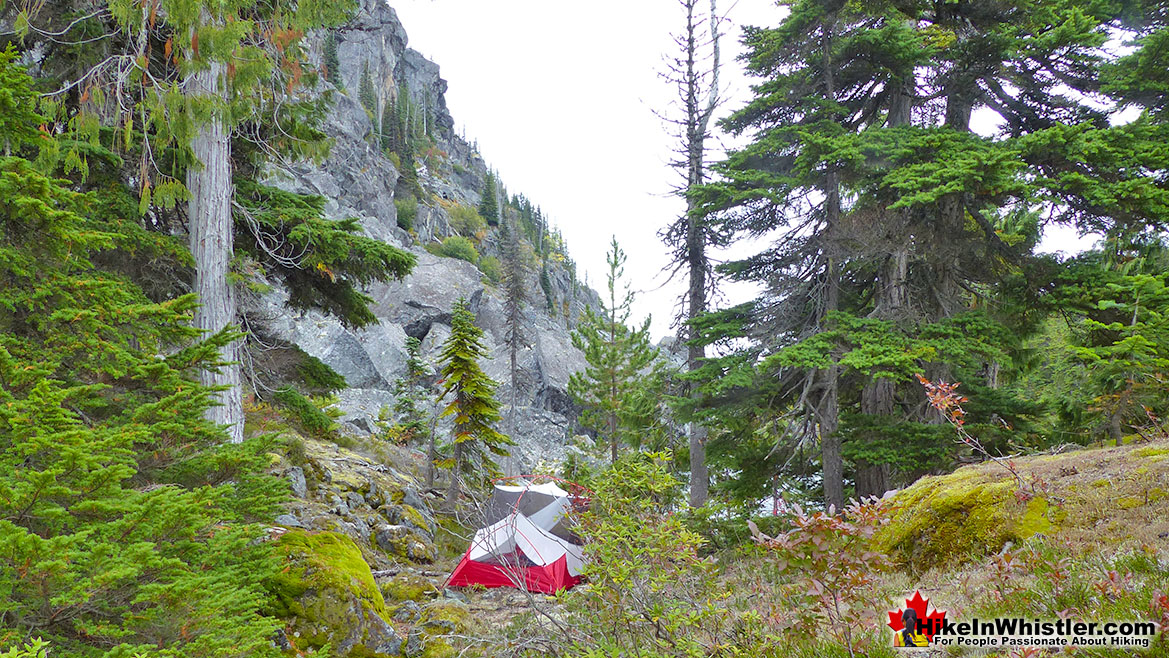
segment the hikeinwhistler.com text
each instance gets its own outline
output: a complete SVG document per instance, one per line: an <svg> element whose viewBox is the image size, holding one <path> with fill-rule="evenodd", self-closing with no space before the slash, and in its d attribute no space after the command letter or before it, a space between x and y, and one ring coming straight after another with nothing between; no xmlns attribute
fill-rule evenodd
<svg viewBox="0 0 1169 658"><path fill-rule="evenodd" d="M1067 619L1051 620L1028 619L1013 617L955 622L948 619L927 621L921 624L927 632L933 632L933 645L978 648L1013 647L1121 647L1148 648L1159 631L1156 623L1145 621L1080 621Z"/></svg>

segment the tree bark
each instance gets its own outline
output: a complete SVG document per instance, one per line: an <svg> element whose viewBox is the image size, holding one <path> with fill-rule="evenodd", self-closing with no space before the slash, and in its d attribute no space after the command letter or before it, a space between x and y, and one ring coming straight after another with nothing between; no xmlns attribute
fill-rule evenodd
<svg viewBox="0 0 1169 658"><path fill-rule="evenodd" d="M834 366L820 371L823 387L817 411L817 416L821 449L822 471L825 503L827 507L835 506L836 510L842 509L844 504L842 440L838 433L839 425L839 393L838 389L839 367ZM825 305L825 313L837 310L839 303L839 267L835 259L828 258L828 278Z"/></svg>
<svg viewBox="0 0 1169 658"><path fill-rule="evenodd" d="M720 57L718 23L717 0L710 0L710 24L712 53L710 89L704 103L700 100L702 77L698 70L698 30L694 13L697 0L683 0L687 22L685 40L686 45L683 99L686 110L685 137L687 192L703 183L705 175L704 159L706 138L712 116L718 102ZM696 201L691 197L687 197L685 257L689 277L687 297L687 320L692 321L707 312L707 236L703 219L697 212ZM709 495L709 476L706 461L706 445L708 429L693 419L689 424L690 489L689 500L691 507L701 507L707 502ZM692 372L700 369L705 358L705 346L694 343L698 336L695 327L689 326L688 335L687 371ZM697 395L692 395L697 408Z"/></svg>
<svg viewBox="0 0 1169 658"><path fill-rule="evenodd" d="M455 443L453 450L453 463L450 476L451 477L448 487L444 504L444 508L448 511L455 511L461 491L460 479L463 463L463 443Z"/></svg>
<svg viewBox="0 0 1169 658"><path fill-rule="evenodd" d="M236 321L236 302L234 291L227 278L233 254L233 230L231 206L232 190L229 132L221 114L217 112L199 131L191 143L192 153L202 166L190 166L187 175L187 186L191 195L188 204L188 217L190 228L190 246L196 269L195 290L201 304L194 314L194 326L205 331L206 335L215 334ZM221 358L226 364L215 371L205 370L200 373L201 384L224 389L213 394L217 404L205 413L207 420L226 427L231 442L238 443L243 441L242 391L238 358L239 340L222 348ZM189 95L226 101L225 64L213 61L208 68L187 75L184 91Z"/></svg>
<svg viewBox="0 0 1169 658"><path fill-rule="evenodd" d="M873 315L879 318L896 321L904 315L908 301L908 250L900 249L888 257L882 265L878 281L877 302ZM861 414L891 417L896 413L894 382L887 378L872 377L863 389L861 399ZM856 492L858 497L881 496L889 489L889 469L887 464L877 464L859 459L856 465Z"/></svg>
<svg viewBox="0 0 1169 658"><path fill-rule="evenodd" d="M842 509L844 504L842 440L838 434L839 422L839 393L838 389L839 367L833 366L820 371L818 375L822 382L822 390L816 413L821 449L822 473L825 504L828 508ZM842 210L841 206L839 174L831 169L825 176L824 233L830 243L833 229L838 225ZM830 100L835 100L835 81L831 54L835 28L835 14L826 19L822 49L822 57L825 92L824 97ZM827 259L827 271L823 310L825 316L839 309L839 262L830 254ZM831 249L831 244L821 248Z"/></svg>

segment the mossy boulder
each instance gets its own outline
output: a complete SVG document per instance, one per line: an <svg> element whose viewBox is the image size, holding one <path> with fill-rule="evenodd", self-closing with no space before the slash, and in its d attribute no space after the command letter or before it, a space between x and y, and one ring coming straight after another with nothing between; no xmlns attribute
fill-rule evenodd
<svg viewBox="0 0 1169 658"><path fill-rule="evenodd" d="M467 605L457 601L439 600L422 607L420 621L411 631L406 643L405 650L407 658L449 658L459 654L452 645L449 636L466 634L470 630L469 619L470 610Z"/></svg>
<svg viewBox="0 0 1169 658"><path fill-rule="evenodd" d="M273 594L272 613L285 621L284 636L287 649L298 654L330 645L335 656L354 658L386 658L400 654L402 641L386 620L389 616L384 599L360 550L350 537L338 533L295 530L283 534L275 541L275 549L285 560L286 568L272 580L269 587Z"/></svg>
<svg viewBox="0 0 1169 658"><path fill-rule="evenodd" d="M391 604L408 601L420 602L437 594L437 590L432 582L419 575L410 573L402 573L381 584L381 591L383 598Z"/></svg>
<svg viewBox="0 0 1169 658"><path fill-rule="evenodd" d="M290 482L296 497L284 506L288 514L295 522L280 525L340 533L351 537L361 547L368 562L376 569L389 568L402 559L426 564L437 558L434 542L436 524L424 500L418 493L418 483L414 478L372 458L347 448L311 438L304 438L299 442L303 477Z"/></svg>
<svg viewBox="0 0 1169 658"><path fill-rule="evenodd" d="M896 508L894 519L874 537L878 547L902 565L916 571L964 562L998 551L1009 542L1017 543L1037 534L1051 532L1061 514L1041 496L1016 496L1020 489L1012 476L1002 477L985 469L965 468L949 475L924 477L895 496Z"/></svg>

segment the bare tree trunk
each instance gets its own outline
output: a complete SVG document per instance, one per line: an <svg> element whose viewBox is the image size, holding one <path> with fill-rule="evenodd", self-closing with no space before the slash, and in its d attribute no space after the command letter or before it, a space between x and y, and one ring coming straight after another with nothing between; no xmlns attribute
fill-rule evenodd
<svg viewBox="0 0 1169 658"><path fill-rule="evenodd" d="M448 487L444 504L444 508L448 511L453 511L456 509L461 492L460 477L464 460L462 443L455 443L453 450L453 463L451 471L451 477Z"/></svg>
<svg viewBox="0 0 1169 658"><path fill-rule="evenodd" d="M202 165L188 168L187 185L191 195L188 205L188 216L190 227L190 246L196 269L195 291L201 303L194 316L194 326L212 335L236 321L236 298L227 277L233 253L233 232L231 206L232 192L229 133L222 116L215 116L200 128L191 145L193 155ZM221 359L229 363L216 371L204 370L199 374L203 385L224 388L213 395L218 405L207 410L206 419L226 427L232 443L243 441L242 389L238 361L239 340L222 348ZM208 68L189 74L185 81L185 92L190 95L215 97L226 101L224 63L213 61Z"/></svg>
<svg viewBox="0 0 1169 658"><path fill-rule="evenodd" d="M682 91L686 111L685 140L687 192L703 183L705 176L704 154L709 124L718 103L720 57L717 0L710 0L710 26L712 57L710 72L711 80L706 99L700 99L703 75L698 69L698 26L695 20L696 0L682 0L686 12L685 57ZM687 320L692 321L707 312L707 276L708 260L706 254L707 238L704 219L697 214L696 201L688 196L686 216L685 258L689 277L687 300ZM690 489L690 507L701 507L707 502L709 494L709 477L706 459L707 428L695 420L689 423ZM700 369L705 358L705 346L692 343L698 336L692 325L688 331L691 343L688 347L687 370L693 372Z"/></svg>

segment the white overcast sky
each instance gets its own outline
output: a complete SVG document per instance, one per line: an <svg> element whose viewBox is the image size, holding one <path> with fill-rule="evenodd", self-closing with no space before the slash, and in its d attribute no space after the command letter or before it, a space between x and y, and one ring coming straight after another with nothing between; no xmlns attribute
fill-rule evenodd
<svg viewBox="0 0 1169 658"><path fill-rule="evenodd" d="M521 192L541 207L565 235L571 255L594 289L603 288L609 239L614 234L629 256L625 274L640 296L634 312L641 318L652 312L655 339L673 333L674 304L685 287L680 277L668 284L662 271L669 261L656 232L682 211L682 202L669 194L679 175L669 166L674 142L665 123L654 114L672 103L675 93L660 76L672 47L671 35L682 28L682 12L676 0L594 0L587 2L536 0L390 0L407 30L410 46L438 64L449 86L446 98L457 128L477 144L487 163L499 172L510 193ZM724 47L725 113L742 105L750 92L738 61L740 25L774 25L782 14L771 0L740 0L729 10ZM1068 230L1046 238L1046 249L1072 251L1090 244Z"/></svg>

